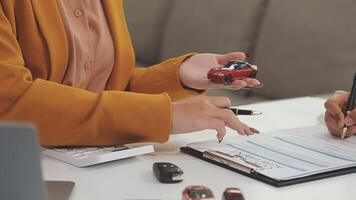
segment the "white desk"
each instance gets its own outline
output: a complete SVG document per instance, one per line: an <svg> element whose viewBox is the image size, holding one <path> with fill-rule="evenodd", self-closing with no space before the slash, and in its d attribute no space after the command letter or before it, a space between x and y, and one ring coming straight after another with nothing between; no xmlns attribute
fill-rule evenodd
<svg viewBox="0 0 356 200"><path fill-rule="evenodd" d="M77 168L49 158L43 158L42 163L45 180L71 180L77 182L71 198L72 200L131 199L181 199L181 192L187 185L205 185L212 189L217 199L221 199L222 192L227 187L237 187L242 190L246 200L269 199L277 200L294 199L316 199L320 200L331 199L356 199L356 174L352 174L305 183L281 188L277 188L214 165L179 152L179 147L191 142L211 139L215 139L215 133L211 131L202 131L189 134L172 136L168 143L156 145L156 153L135 158L109 163L87 168ZM324 100L316 98L301 98L277 101L241 106L241 108L248 108L263 111L263 115L255 117L248 116L240 117L242 121L260 130L265 131L311 125L322 122L324 110L323 106ZM152 171L152 164L158 161L167 161L175 163L182 168L185 174L185 180L178 184L161 184L155 178ZM228 135L235 135L234 131L228 130Z"/></svg>

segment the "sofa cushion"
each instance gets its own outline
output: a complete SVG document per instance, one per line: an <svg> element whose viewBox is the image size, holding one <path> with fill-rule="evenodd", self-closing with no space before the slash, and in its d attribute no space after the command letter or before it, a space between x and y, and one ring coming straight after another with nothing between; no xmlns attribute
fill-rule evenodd
<svg viewBox="0 0 356 200"><path fill-rule="evenodd" d="M174 2L173 9L169 17L166 27L162 45L161 60L191 51L206 52L223 53L233 51L250 51L254 43L255 35L260 19L260 14L264 7L265 0L213 0L178 0Z"/></svg>
<svg viewBox="0 0 356 200"><path fill-rule="evenodd" d="M344 0L337 1L331 0L315 0L311 1L307 0L275 0L270 2L265 18L260 31L255 50L254 59L255 64L259 65L259 77L265 85L262 89L255 91L260 94L270 97L277 98L310 95L333 92L333 90L340 89L350 90L353 74L356 68L356 1Z"/></svg>
<svg viewBox="0 0 356 200"><path fill-rule="evenodd" d="M137 60L146 65L149 64L157 63L159 55L163 30L166 22L166 16L170 11L173 1L167 0L125 0L124 2L125 14L135 51Z"/></svg>

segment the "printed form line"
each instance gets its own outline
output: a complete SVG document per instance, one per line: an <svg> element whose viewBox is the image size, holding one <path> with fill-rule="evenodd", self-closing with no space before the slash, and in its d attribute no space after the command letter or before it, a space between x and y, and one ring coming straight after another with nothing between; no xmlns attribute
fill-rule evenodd
<svg viewBox="0 0 356 200"><path fill-rule="evenodd" d="M276 161L272 159L262 156L246 150L242 148L235 144L226 144L231 147L239 150L242 151L246 152L250 154L264 159L267 160L277 163L286 167L287 167L300 171L307 171L303 169L302 169L292 166L288 165L284 163L282 163L278 161Z"/></svg>
<svg viewBox="0 0 356 200"><path fill-rule="evenodd" d="M273 152L276 153L286 156L290 158L298 160L306 163L311 164L315 166L322 167L327 167L327 166L311 162L297 157L293 156L290 155L276 150L263 146L260 144L256 143L252 141L246 141L249 143L262 148Z"/></svg>
<svg viewBox="0 0 356 200"><path fill-rule="evenodd" d="M302 148L312 151L322 154L335 158L348 161L353 162L355 162L355 160L352 160L344 158L328 153L317 150L306 146L301 145L285 139L278 137L274 137L277 139L283 142L285 142Z"/></svg>

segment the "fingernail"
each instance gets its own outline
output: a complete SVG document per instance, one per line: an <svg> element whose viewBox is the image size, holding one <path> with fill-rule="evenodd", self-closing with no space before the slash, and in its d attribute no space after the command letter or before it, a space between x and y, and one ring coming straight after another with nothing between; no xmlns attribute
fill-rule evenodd
<svg viewBox="0 0 356 200"><path fill-rule="evenodd" d="M260 88L264 86L263 84L258 84L260 85L255 85L252 87L256 88Z"/></svg>
<svg viewBox="0 0 356 200"><path fill-rule="evenodd" d="M248 86L243 89L251 89L256 88L260 88L264 86L263 84L259 84L259 85Z"/></svg>
<svg viewBox="0 0 356 200"><path fill-rule="evenodd" d="M223 137L219 139L218 140L219 144L223 141Z"/></svg>
<svg viewBox="0 0 356 200"><path fill-rule="evenodd" d="M250 130L254 133L259 134L260 132L260 131L254 128L250 127Z"/></svg>
<svg viewBox="0 0 356 200"><path fill-rule="evenodd" d="M222 135L222 137L218 135L217 136L217 137L219 144L221 143L224 137Z"/></svg>
<svg viewBox="0 0 356 200"><path fill-rule="evenodd" d="M351 117L349 116L347 116L344 121L347 126L349 126L353 125L353 121Z"/></svg>
<svg viewBox="0 0 356 200"><path fill-rule="evenodd" d="M250 53L246 52L244 52L246 59L246 60L250 58L251 54L250 56Z"/></svg>

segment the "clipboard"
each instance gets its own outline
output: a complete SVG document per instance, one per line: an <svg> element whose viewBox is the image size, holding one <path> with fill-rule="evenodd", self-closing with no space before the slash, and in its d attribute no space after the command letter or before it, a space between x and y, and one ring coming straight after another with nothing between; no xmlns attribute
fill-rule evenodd
<svg viewBox="0 0 356 200"><path fill-rule="evenodd" d="M203 155L205 154L188 146L179 148L181 152L182 152L203 160L210 163L214 164L229 170L236 172L240 174L251 178L265 183L277 187L283 187L303 183L322 179L332 177L348 174L356 172L356 167L350 167L337 170L330 171L312 175L304 177L291 179L287 180L279 180L273 179L257 172L252 169L249 172L240 168L245 166L235 167L228 163L221 160L213 159Z"/></svg>
<svg viewBox="0 0 356 200"><path fill-rule="evenodd" d="M317 124L317 125L272 131L249 138L238 137L240 136L226 138L224 144L220 144L213 140L190 143L185 146L180 148L181 152L185 153L224 168L276 187L283 187L347 174L356 172L356 141L356 137L351 137L344 140L336 140L329 134L325 125Z"/></svg>

